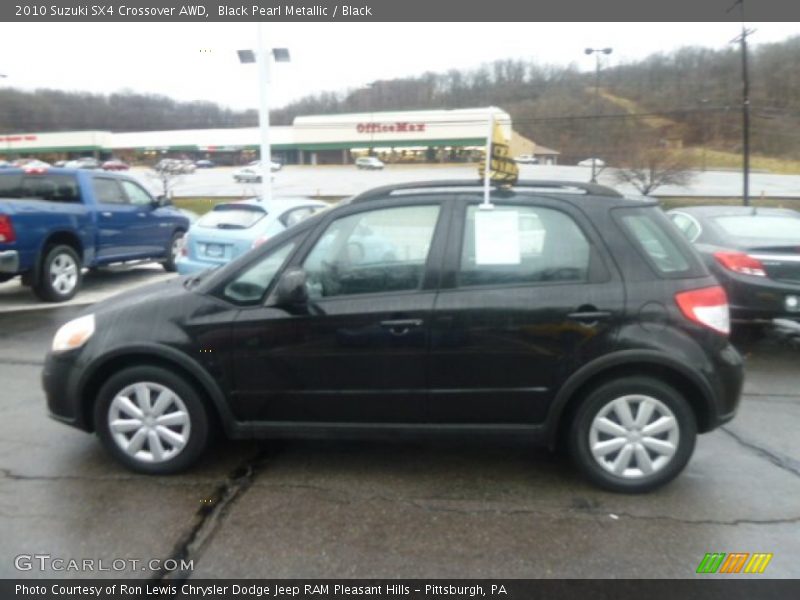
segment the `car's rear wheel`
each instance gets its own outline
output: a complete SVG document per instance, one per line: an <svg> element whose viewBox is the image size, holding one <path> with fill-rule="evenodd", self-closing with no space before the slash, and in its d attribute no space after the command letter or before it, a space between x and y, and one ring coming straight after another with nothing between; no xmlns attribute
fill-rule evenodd
<svg viewBox="0 0 800 600"><path fill-rule="evenodd" d="M176 263L180 256L183 245L185 233L182 231L176 231L171 238L167 250L167 259L162 263L165 270L169 272L175 272L177 269Z"/></svg>
<svg viewBox="0 0 800 600"><path fill-rule="evenodd" d="M115 374L101 387L95 407L95 427L103 444L115 458L132 470L150 474L166 474L184 470L196 461L207 446L209 439L209 415L206 406L194 388L181 377L161 368L152 366L139 366L126 369Z"/></svg>
<svg viewBox="0 0 800 600"><path fill-rule="evenodd" d="M79 290L82 280L82 268L81 261L77 253L72 247L65 245L56 245L46 250L44 258L42 262L40 275L33 287L34 293L42 300L49 302L62 302L71 299Z"/></svg>
<svg viewBox="0 0 800 600"><path fill-rule="evenodd" d="M676 390L662 381L647 377L632 377L607 382L589 394L579 408L571 425L569 444L570 453L577 465L590 480L607 489L618 492L638 493L652 490L670 481L680 473L693 453L696 437L696 421L691 408L685 398Z"/></svg>

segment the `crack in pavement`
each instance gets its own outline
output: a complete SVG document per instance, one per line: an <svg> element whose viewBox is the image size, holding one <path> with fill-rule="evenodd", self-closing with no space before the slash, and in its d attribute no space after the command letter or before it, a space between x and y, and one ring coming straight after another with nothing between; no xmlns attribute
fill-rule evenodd
<svg viewBox="0 0 800 600"><path fill-rule="evenodd" d="M266 449L260 447L255 455L245 460L229 474L225 481L219 485L206 503L197 510L194 523L186 533L179 540L170 556L161 563L163 565L172 560L178 565L182 566L201 554L204 548L213 536L221 522L232 506L251 486L262 466L267 455ZM186 569L170 571L163 568L150 577L152 582L184 583L192 572Z"/></svg>
<svg viewBox="0 0 800 600"><path fill-rule="evenodd" d="M729 520L707 519L687 519L666 515L640 515L622 512L605 511L585 511L585 514L595 517L612 518L626 518L634 520L670 522L689 525L703 525L736 526L745 524L758 525L771 525L800 523L800 516L760 520L743 518ZM527 509L523 508L511 509L494 508L484 509L464 509L453 507L432 506L422 502L411 502L416 506L425 510L440 512L450 512L464 515L494 513L500 515L508 515L527 514L555 518L574 517L582 511L559 511L549 512L538 509Z"/></svg>
<svg viewBox="0 0 800 600"><path fill-rule="evenodd" d="M21 359L16 359L6 358L0 357L0 365L19 366L28 366L43 367L45 363L42 361L31 360Z"/></svg>
<svg viewBox="0 0 800 600"><path fill-rule="evenodd" d="M27 475L18 473L6 468L0 468L0 479L7 479L17 481L67 481L71 480L80 481L107 482L111 483L122 482L141 482L147 480L147 476L139 476L135 475L105 476L67 475ZM214 479L196 480L178 480L174 478L166 478L158 483L161 485L182 487L183 486L202 485L215 481Z"/></svg>
<svg viewBox="0 0 800 600"><path fill-rule="evenodd" d="M800 461L788 456L777 453L765 447L752 442L737 434L728 428L723 426L719 428L742 446L754 452L753 453L780 468L791 473L796 476L800 477Z"/></svg>
<svg viewBox="0 0 800 600"><path fill-rule="evenodd" d="M751 524L756 525L770 525L800 523L800 516L766 519L741 518L728 520L714 519L685 519L668 515L640 515L624 512L616 512L607 508L602 510L576 508L565 510L556 507L552 510L537 508L507 508L501 507L469 508L431 504L442 500L435 498L414 499L376 494L365 494L357 499L368 502L377 500L389 503L402 503L427 511L450 513L465 515L476 515L493 514L505 516L512 515L534 515L542 517L557 518L573 517L584 514L594 517L608 517L612 514L616 516L639 520L665 521L691 525L709 525L732 526ZM320 493L321 499L327 502L343 505L351 505L357 500L350 498L342 498L343 494L353 496L352 492L312 485L284 483L270 484L260 483L255 487L270 490L306 490ZM458 502L458 499L443 499L447 502ZM338 495L335 499L330 495Z"/></svg>

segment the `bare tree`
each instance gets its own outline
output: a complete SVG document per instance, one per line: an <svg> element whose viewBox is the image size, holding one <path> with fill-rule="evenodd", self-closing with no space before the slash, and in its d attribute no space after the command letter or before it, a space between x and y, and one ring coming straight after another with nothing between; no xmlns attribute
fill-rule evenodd
<svg viewBox="0 0 800 600"><path fill-rule="evenodd" d="M158 194L168 198L172 197L174 189L177 185L183 182L183 176L178 172L166 169L152 169L147 172L147 177L153 182L153 186L158 190Z"/></svg>
<svg viewBox="0 0 800 600"><path fill-rule="evenodd" d="M636 188L642 195L648 195L658 188L667 185L688 186L694 180L695 174L691 169L691 164L680 150L672 150L660 144L654 145L641 142L630 145L618 161L619 166L614 175L615 182L629 184Z"/></svg>

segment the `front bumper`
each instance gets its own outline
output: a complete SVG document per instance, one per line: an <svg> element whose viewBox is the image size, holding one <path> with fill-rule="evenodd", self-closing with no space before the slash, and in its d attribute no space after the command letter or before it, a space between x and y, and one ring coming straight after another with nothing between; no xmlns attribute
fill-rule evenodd
<svg viewBox="0 0 800 600"><path fill-rule="evenodd" d="M84 415L77 392L80 369L77 365L80 350L56 354L49 353L46 358L44 368L42 372L42 384L46 396L49 413L52 418L86 431L92 431L91 417Z"/></svg>
<svg viewBox="0 0 800 600"><path fill-rule="evenodd" d="M20 260L18 251L14 250L7 250L5 251L0 251L0 273L15 274L19 273L19 268Z"/></svg>

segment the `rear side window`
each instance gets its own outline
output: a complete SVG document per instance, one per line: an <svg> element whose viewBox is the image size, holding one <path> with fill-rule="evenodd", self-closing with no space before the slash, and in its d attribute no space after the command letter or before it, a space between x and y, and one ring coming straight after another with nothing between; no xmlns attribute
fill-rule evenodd
<svg viewBox="0 0 800 600"><path fill-rule="evenodd" d="M202 227L224 229L247 229L251 227L267 215L267 212L259 208L242 207L219 207L205 214L198 220L197 225Z"/></svg>
<svg viewBox="0 0 800 600"><path fill-rule="evenodd" d="M679 242L687 243L679 238L673 238L669 230L669 225L664 216L658 209L632 209L618 212L618 218L631 239L638 248L646 257L651 265L659 272L666 275L675 274L684 274L692 270L694 262L689 251L682 246Z"/></svg>
<svg viewBox="0 0 800 600"><path fill-rule="evenodd" d="M529 206L497 206L488 212L473 205L467 211L458 284L464 286L566 282L579 282L588 280L590 257L590 244L577 224L567 214L549 208Z"/></svg>
<svg viewBox="0 0 800 600"><path fill-rule="evenodd" d="M0 175L0 197L37 199L55 202L79 203L81 199L78 185L74 176L59 174L23 174Z"/></svg>

